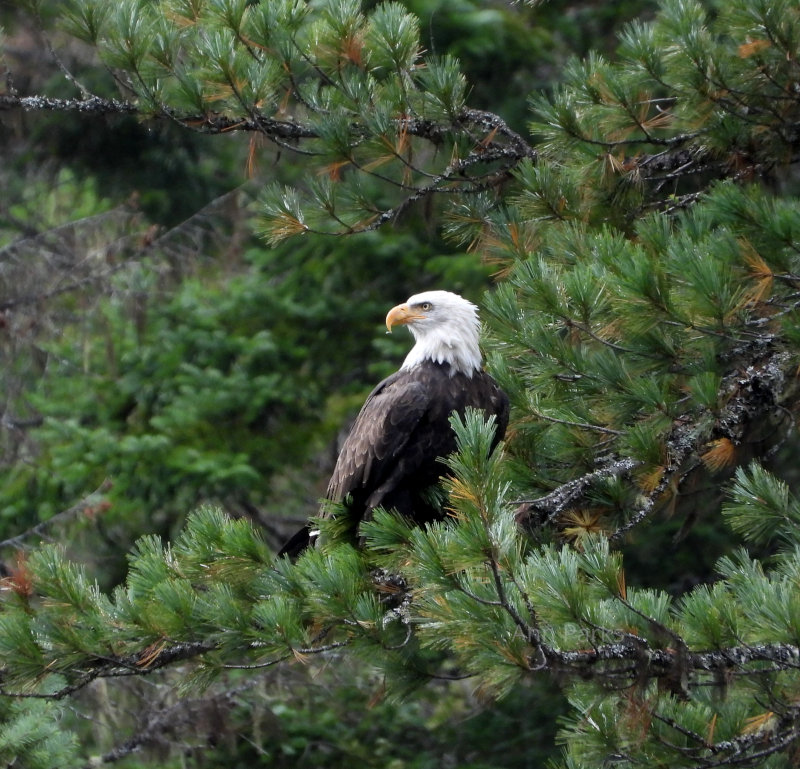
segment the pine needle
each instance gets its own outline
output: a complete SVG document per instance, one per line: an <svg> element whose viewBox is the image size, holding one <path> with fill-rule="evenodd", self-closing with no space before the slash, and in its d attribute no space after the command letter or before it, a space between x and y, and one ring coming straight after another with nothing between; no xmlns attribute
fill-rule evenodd
<svg viewBox="0 0 800 769"><path fill-rule="evenodd" d="M759 53L767 48L771 47L771 41L764 39L756 39L740 45L737 51L740 58L748 58Z"/></svg>
<svg viewBox="0 0 800 769"><path fill-rule="evenodd" d="M566 524L562 530L564 538L575 543L579 546L581 542L590 535L604 532L605 528L602 524L603 511L599 509L577 509L567 512L562 518L563 522Z"/></svg>
<svg viewBox="0 0 800 769"><path fill-rule="evenodd" d="M142 668L148 668L156 661L167 644L166 639L162 639L145 648L136 664Z"/></svg>
<svg viewBox="0 0 800 769"><path fill-rule="evenodd" d="M774 274L772 270L763 258L747 240L740 241L745 260L749 268L749 273L754 282L753 286L744 292L739 307L763 302L771 295L774 281Z"/></svg>
<svg viewBox="0 0 800 769"><path fill-rule="evenodd" d="M706 740L709 745L714 743L714 738L717 721L717 714L715 713L712 717L709 723L706 736Z"/></svg>
<svg viewBox="0 0 800 769"><path fill-rule="evenodd" d="M753 717L746 720L745 725L741 732L742 735L754 734L771 730L776 724L775 714L771 711L768 711Z"/></svg>
<svg viewBox="0 0 800 769"><path fill-rule="evenodd" d="M450 497L455 500L462 500L473 504L477 506L479 504L479 500L472 488L468 486L465 482L457 478L453 478L448 483L448 488Z"/></svg>
<svg viewBox="0 0 800 769"><path fill-rule="evenodd" d="M318 173L321 175L328 175L332 181L340 181L342 177L342 169L350 165L352 161L348 160L341 160L339 161L335 161L321 167Z"/></svg>
<svg viewBox="0 0 800 769"><path fill-rule="evenodd" d="M647 493L653 492L659 485L664 475L666 468L662 466L657 466L637 475L637 481L640 488Z"/></svg>
<svg viewBox="0 0 800 769"><path fill-rule="evenodd" d="M701 459L706 468L713 472L717 472L736 463L737 451L735 444L729 438L724 437L708 443L709 449L701 455Z"/></svg>

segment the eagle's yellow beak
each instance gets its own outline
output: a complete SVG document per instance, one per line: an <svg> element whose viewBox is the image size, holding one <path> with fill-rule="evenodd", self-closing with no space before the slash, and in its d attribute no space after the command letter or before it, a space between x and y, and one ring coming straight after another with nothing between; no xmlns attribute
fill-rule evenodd
<svg viewBox="0 0 800 769"><path fill-rule="evenodd" d="M386 321L387 333L391 333L392 327L396 325L405 325L416 320L421 319L426 316L418 312L413 311L408 303L403 303L392 308L388 313L386 317Z"/></svg>

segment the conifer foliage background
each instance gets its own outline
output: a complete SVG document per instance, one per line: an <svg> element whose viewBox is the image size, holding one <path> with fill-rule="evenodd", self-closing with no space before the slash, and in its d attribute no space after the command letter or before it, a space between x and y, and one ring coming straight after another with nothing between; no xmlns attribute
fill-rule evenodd
<svg viewBox="0 0 800 769"><path fill-rule="evenodd" d="M122 125L126 117L219 142L245 134L248 159L293 157L287 168L256 176L245 191L270 251L248 245L250 217L233 203L215 227L209 212L193 221L154 196L146 201L145 215L181 220L162 238L124 208L101 217L120 237L68 266L73 284L100 287L102 298L71 294L60 281L45 290L20 288L26 269L24 242L5 245L4 317L14 364L5 371L4 511L35 527L3 546L25 546L24 557L7 561L0 625L1 757L34 766L80 765L92 752L41 712L130 680L174 683L192 695L161 703L154 718L96 760L107 762L186 739L179 726L222 720L276 668L349 666L386 697L419 703L431 681L464 680L483 697L513 700L527 687L556 703L555 683L569 702L557 734L559 766L789 766L796 760L800 701L800 512L795 465L800 325L800 216L795 165L800 147L800 5L795 0L667 1L623 27L616 47L559 63L559 84L541 90L532 69L493 112L452 55L423 48L420 18L400 3L213 0L78 0L30 7L71 87L67 96L24 91L9 77L0 108ZM386 511L364 526L365 548L338 538L290 563L272 557L278 511L303 516L314 507L308 481L281 464L310 462L328 423L338 423L360 397L352 381L369 380L375 351L354 347L350 371L330 366L314 330L348 316L369 336L370 313L390 301L381 265L397 265L398 285L449 278L469 294L484 280L483 259L495 276L482 300L487 364L513 399L512 423L503 450L488 456L492 427L474 413L453 422L460 440L447 485L452 516L422 531ZM126 561L97 574L58 544L29 545L77 513L105 532L108 551L140 534ZM221 231L237 246L234 281L205 292L220 266L202 262ZM42 333L30 308L64 293L55 309L70 321L37 358ZM85 500L40 524L31 511L58 492ZM555 3L515 7L520 19L559 22ZM27 234L58 266L62 231ZM79 77L64 63L71 46L96 57ZM18 204L3 211L6 230L29 216ZM260 742L264 766L288 754ZM252 433L272 437L256 460ZM266 304L265 329L251 321ZM225 183L201 170L210 188ZM515 124L526 101L529 122Z"/></svg>

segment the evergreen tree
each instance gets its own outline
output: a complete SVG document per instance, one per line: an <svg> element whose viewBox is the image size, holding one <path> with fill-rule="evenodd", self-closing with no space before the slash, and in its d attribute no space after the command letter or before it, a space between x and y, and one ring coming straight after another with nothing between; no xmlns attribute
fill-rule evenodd
<svg viewBox="0 0 800 769"><path fill-rule="evenodd" d="M413 206L427 205L453 239L500 266L498 284L484 299L488 364L513 399L512 428L503 451L488 455L493 426L474 413L455 423L460 449L449 461L451 519L422 530L386 512L363 526L364 549L335 540L293 562L275 561L254 527L208 506L194 513L173 543L144 536L130 555L127 579L108 593L56 546L40 547L8 577L0 625L3 693L63 699L100 678L139 676L192 660L190 678L199 686L235 665L258 669L288 661L346 654L384 672L389 692L405 696L433 676L468 676L485 695L502 696L525 680L551 676L563 686L572 708L560 731L564 766L790 766L797 744L800 637L800 514L792 456L798 394L800 207L792 168L799 148L800 3L795 0L663 1L654 20L629 24L613 60L595 53L566 67L562 87L535 99L529 139L496 115L468 107L468 86L455 59L422 54L418 19L395 2L365 10L348 0L317 4L230 0L74 1L65 20L70 32L95 47L123 94L89 93L61 100L7 93L0 107L133 114L212 134L244 130L306 157L311 173L294 186L268 185L262 196L262 229L270 243L312 234L351 235L376 230ZM675 585L680 572L661 568L691 541L703 543L694 586ZM726 525L741 539L729 538L712 569L703 560Z"/></svg>

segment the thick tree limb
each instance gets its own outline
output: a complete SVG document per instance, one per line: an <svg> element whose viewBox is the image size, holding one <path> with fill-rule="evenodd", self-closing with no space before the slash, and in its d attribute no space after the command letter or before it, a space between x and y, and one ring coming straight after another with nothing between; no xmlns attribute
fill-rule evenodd
<svg viewBox="0 0 800 769"><path fill-rule="evenodd" d="M690 463L691 457L697 456L710 437L726 437L736 445L740 444L755 427L759 427L768 416L781 410L781 402L787 397L785 369L789 357L782 351L764 350L764 339L756 339L752 344L744 345L740 351L745 358L740 368L735 368L723 383L726 403L716 416L712 436L697 433L698 415L689 415L679 420L665 442L669 455L669 462L657 486L646 495L640 505L627 522L611 535L611 541L618 541L653 513L669 487L675 488L699 465L699 460Z"/></svg>
<svg viewBox="0 0 800 769"><path fill-rule="evenodd" d="M685 672L694 676L706 673L719 674L735 671L741 674L756 676L764 674L764 668L756 663L771 663L773 670L787 670L800 669L800 647L792 644L766 644L741 646L709 651L688 651L683 655L678 655L674 649L649 649L644 639L637 639L637 644L627 641L602 645L587 651L562 651L550 648L545 651L549 669L556 672L601 678L605 675L622 673L631 676L632 680L641 676L657 679L674 678L676 674ZM676 670L679 665L686 665L687 671ZM636 663L626 667L624 663Z"/></svg>
<svg viewBox="0 0 800 769"><path fill-rule="evenodd" d="M714 418L713 436L697 433L698 415L689 414L675 420L675 425L664 441L669 459L657 484L649 491L638 490L639 504L624 524L611 534L611 540L616 542L649 517L665 500L665 495L670 488L676 488L700 463L699 456L710 437L727 437L736 445L740 444L754 427L760 426L768 416L782 410L781 403L787 396L787 383L794 387L794 379L788 380L784 371L788 359L784 352L765 349L763 337L739 348L738 356L742 361L739 367L734 368L723 383L725 405ZM642 462L632 457L616 457L599 469L567 482L542 497L519 501L517 509L517 518L522 525L552 525L562 513L584 503L586 494L595 484L608 478L624 476L640 466Z"/></svg>
<svg viewBox="0 0 800 769"><path fill-rule="evenodd" d="M589 489L597 482L609 478L623 476L642 464L633 458L623 458L614 461L599 470L589 473L563 484L550 493L536 499L519 501L516 513L519 522L528 524L533 519L540 525L545 525L553 522L558 515L579 501L585 493Z"/></svg>
<svg viewBox="0 0 800 769"><path fill-rule="evenodd" d="M318 138L319 134L308 125L293 121L279 121L257 113L251 116L232 116L215 113L202 115L179 115L162 104L160 111L149 110L129 101L92 96L78 99L64 99L41 96L22 96L6 94L0 96L0 111L19 109L32 112L38 111L75 112L91 115L137 115L144 118L167 118L199 132L213 134L229 133L233 131L256 132L289 141ZM463 129L472 125L505 140L512 148L508 155L515 158L535 157L535 151L520 135L515 132L497 115L477 110L466 109L457 117L457 125ZM439 144L457 126L418 119L398 120L398 128L413 136ZM498 145L497 140L484 143L484 150Z"/></svg>
<svg viewBox="0 0 800 769"><path fill-rule="evenodd" d="M290 120L278 120L258 113L236 116L215 113L191 115L178 115L166 105L159 105L157 109L147 108L130 101L92 96L74 99L5 94L0 96L0 111L19 109L30 112L41 111L75 112L90 115L134 115L147 119L167 119L195 132L214 135L235 132L257 132L275 141L282 147L299 150L302 141L319 138L319 133L308 124ZM651 182L658 191L665 185L700 174L719 179L768 173L770 169L756 157L749 159L738 155L736 165L726 158L713 156L694 134L685 134L657 143L667 146L651 153L636 151L630 160L628 172L635 173L640 182ZM537 160L537 149L506 124L497 114L465 107L449 124L414 118L397 120L397 131L440 145L455 134L466 134L476 145L472 163L481 155L484 162L500 161L505 170L510 170L524 159ZM652 143L645 138L611 143L609 147L630 147L632 152L639 145ZM419 189L412 199L424 198L436 184ZM380 225L390 220L398 211L393 210L380 218ZM363 132L355 123L352 127L356 140ZM800 146L792 147L793 154L800 157ZM581 140L591 143L589 137L575 136ZM463 168L454 168L450 169L463 174ZM792 130L790 134L800 136L800 132Z"/></svg>
<svg viewBox="0 0 800 769"><path fill-rule="evenodd" d="M679 654L674 648L652 649L644 638L628 634L623 640L584 650L560 650L537 640L529 669L563 676L615 681L618 686L647 680L689 681L689 688L702 682L702 677L707 674L714 682L731 672L747 676L762 676L765 672L764 663L768 663L770 672L781 670L800 670L800 645L785 643L744 645L712 650L686 650ZM209 641L193 641L165 645L154 650L150 647L127 655L96 657L82 664L82 672L61 689L47 694L30 694L2 688L0 696L29 697L60 700L73 694L97 679L148 675L163 668L200 657L219 648L217 644ZM299 656L340 651L343 641L293 650ZM243 654L258 649L255 643L242 648ZM293 654L286 652L275 663L292 659Z"/></svg>
<svg viewBox="0 0 800 769"><path fill-rule="evenodd" d="M0 96L0 111L7 111L15 109L21 109L25 111L40 111L75 112L98 115L117 114L139 114L140 110L134 103L113 99L106 99L94 96L84 99L63 99L41 96L22 96L5 94Z"/></svg>

